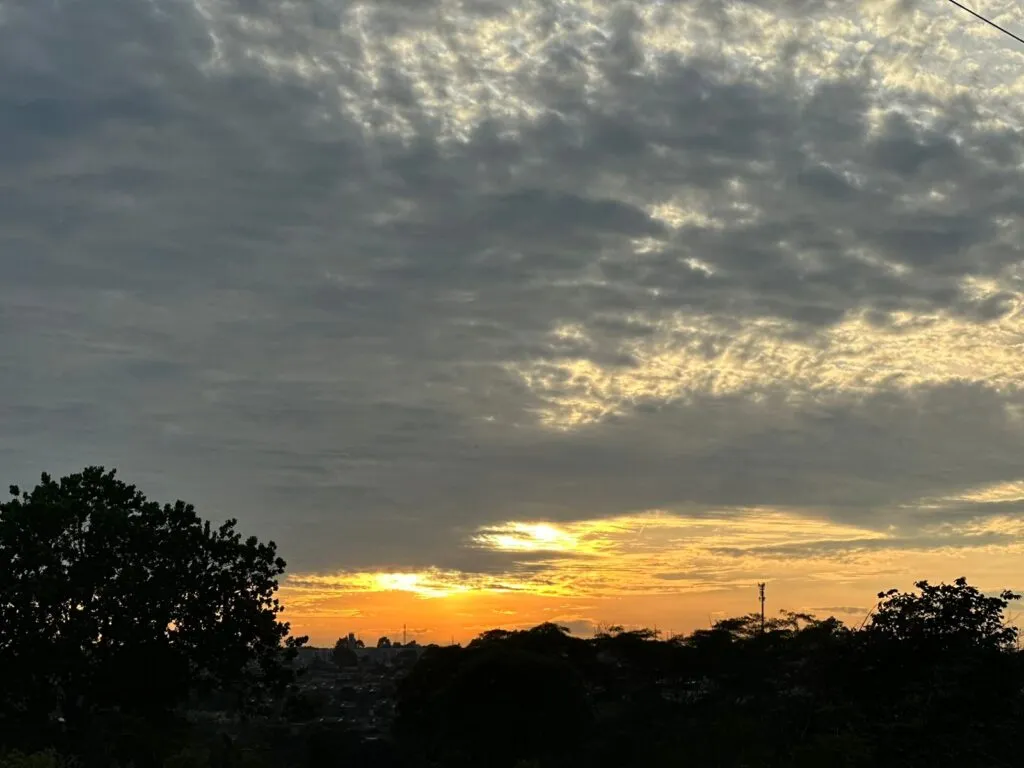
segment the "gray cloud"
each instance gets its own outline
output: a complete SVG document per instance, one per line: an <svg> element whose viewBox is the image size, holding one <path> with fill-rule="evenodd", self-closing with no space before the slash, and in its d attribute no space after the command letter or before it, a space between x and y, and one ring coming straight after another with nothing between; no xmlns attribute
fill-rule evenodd
<svg viewBox="0 0 1024 768"><path fill-rule="evenodd" d="M850 606L827 606L814 608L811 610L818 612L836 614L862 614L866 613L868 609L867 607Z"/></svg>
<svg viewBox="0 0 1024 768"><path fill-rule="evenodd" d="M87 3L0 2L0 291L0 455L13 483L94 463L114 465L157 497L181 496L278 540L294 566L305 569L409 564L487 571L508 567L508 557L460 546L478 525L514 518L576 519L660 507L698 514L723 507L774 504L881 528L898 519L897 504L1017 476L1021 464L1020 429L1005 417L1020 394L967 381L835 394L827 404L789 399L784 380L751 396L708 392L631 402L619 415L564 433L537 421L546 397L509 373L508 366L569 358L627 374L643 367L633 348L680 312L716 321L719 335L694 335L700 356L715 361L743 323L770 321L763 338L817 344L820 334L865 311L878 328L896 328L895 313L947 314L972 327L1006 318L1016 297L1023 141L1018 127L994 124L975 100L880 88L878 72L851 46L841 46L833 73L809 86L784 65L800 52L785 42L776 70L740 72L712 47L655 57L639 7L621 4L604 16L601 35L555 5L538 3L519 37L537 61L508 73L480 52L462 51L460 26L504 19L505 4L379 3L371 10L324 0L310 4L203 2L166 6L114 0ZM426 30L449 48L412 53L395 38ZM733 42L753 32L703 3L708 18ZM676 197L693 207L677 226L653 210ZM801 1L779 12L790 21L837 4ZM964 288L965 277L995 281L999 290L978 296ZM550 336L561 326L580 326L586 338ZM914 109L939 114L927 124Z"/></svg>
<svg viewBox="0 0 1024 768"><path fill-rule="evenodd" d="M947 536L925 536L867 541L862 540L840 541L805 542L790 545L758 547L744 549L723 547L715 550L718 554L731 555L755 554L765 556L791 558L821 556L840 556L862 552L885 550L897 550L903 552L942 549L952 549L957 550L988 547L994 545L1007 544L1017 541L1018 537L1006 534L989 533L963 538Z"/></svg>

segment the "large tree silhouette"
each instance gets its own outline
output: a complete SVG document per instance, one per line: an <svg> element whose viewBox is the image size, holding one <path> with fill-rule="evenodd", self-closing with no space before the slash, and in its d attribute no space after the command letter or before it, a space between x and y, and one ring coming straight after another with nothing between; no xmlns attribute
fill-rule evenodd
<svg viewBox="0 0 1024 768"><path fill-rule="evenodd" d="M931 585L927 580L914 583L921 593L902 593L895 589L877 594L880 602L868 627L869 633L876 638L898 641L917 650L925 647L946 650L1007 650L1015 647L1018 631L1016 627L1006 625L1003 614L1010 601L1020 599L1021 595L1005 589L996 596L987 596L961 577L952 584Z"/></svg>
<svg viewBox="0 0 1024 768"><path fill-rule="evenodd" d="M99 466L56 480L45 474L35 489L24 493L12 486L12 499L0 505L0 677L5 691L0 700L0 732L28 734L52 731L55 723L72 732L94 731L97 723L114 716L144 722L160 721L192 695L213 689L232 691L243 705L252 705L287 684L291 675L289 661L304 639L289 638L289 625L278 620L281 606L274 596L286 563L276 555L276 545L240 536L232 519L215 529L184 502L159 505Z"/></svg>

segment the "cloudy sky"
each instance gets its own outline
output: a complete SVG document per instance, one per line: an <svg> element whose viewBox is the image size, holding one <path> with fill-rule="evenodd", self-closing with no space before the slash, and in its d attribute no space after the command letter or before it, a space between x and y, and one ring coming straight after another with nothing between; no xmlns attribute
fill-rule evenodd
<svg viewBox="0 0 1024 768"><path fill-rule="evenodd" d="M1024 520L1024 49L942 0L648 0L375 0L0 0L0 465L11 484L102 463L158 500L188 499L210 518L238 517L242 530L276 540L291 572L283 590L294 628L325 644L344 631L463 640L486 628L558 620L583 633L599 623L641 624L680 631L756 607L756 582L769 582L769 608L807 609L859 622L879 589L965 575L981 589L1021 587ZM974 7L1014 30L1024 30L1024 12L1012 0L977 0Z"/></svg>

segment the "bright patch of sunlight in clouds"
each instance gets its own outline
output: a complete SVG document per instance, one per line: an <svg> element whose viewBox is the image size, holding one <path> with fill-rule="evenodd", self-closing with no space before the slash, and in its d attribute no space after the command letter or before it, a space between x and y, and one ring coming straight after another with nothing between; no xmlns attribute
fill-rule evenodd
<svg viewBox="0 0 1024 768"><path fill-rule="evenodd" d="M951 497L950 501L959 501L983 503L1000 503L1024 501L1024 480L1009 482L1004 482L973 489L961 495Z"/></svg>
<svg viewBox="0 0 1024 768"><path fill-rule="evenodd" d="M1024 325L1019 294L1013 298L1013 310L1000 320L986 324L968 323L948 315L893 314L888 328L871 324L864 316L854 317L809 339L786 338L789 327L779 320L750 319L731 329L710 318L677 315L672 322L663 322L651 337L623 343L620 350L637 362L634 366L605 367L587 358L563 358L508 365L547 404L540 415L547 425L562 429L583 426L641 403L678 401L694 395L743 395L753 397L783 391L789 399L866 395L885 389L910 391L918 387L956 382L974 382L999 391L1019 391L1024 385L1021 355L1024 350Z"/></svg>
<svg viewBox="0 0 1024 768"><path fill-rule="evenodd" d="M961 526L955 530L955 535L968 537L977 536L993 535L1016 538L1024 536L1024 519L1014 516L1004 515L994 517L980 518L971 521Z"/></svg>
<svg viewBox="0 0 1024 768"><path fill-rule="evenodd" d="M554 525L543 523L533 523L514 522L488 528L473 537L473 542L485 548L509 552L571 552L578 551L580 541L573 534Z"/></svg>
<svg viewBox="0 0 1024 768"><path fill-rule="evenodd" d="M962 492L940 497L927 497L903 506L908 509L927 510L931 512L961 508L965 504L974 505L979 518L984 514L985 505L1010 505L1024 501L1024 480L1014 480L982 485L967 489ZM970 523L975 531L981 526L991 523L1005 530L1008 518L1004 516L994 516Z"/></svg>

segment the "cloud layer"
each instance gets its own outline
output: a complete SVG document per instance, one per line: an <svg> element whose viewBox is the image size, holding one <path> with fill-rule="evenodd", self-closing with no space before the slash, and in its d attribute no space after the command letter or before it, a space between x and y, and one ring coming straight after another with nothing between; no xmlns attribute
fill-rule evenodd
<svg viewBox="0 0 1024 768"><path fill-rule="evenodd" d="M927 540L934 525L1016 520L1021 499L984 503L968 493L1017 481L1023 475L1022 156L1020 51L951 8L904 2L656 2L314 2L0 0L0 455L12 483L93 463L112 465L157 497L182 496L277 541L300 573L456 573L469 584L543 575L536 552L473 544L512 523L542 520L571 526L662 510L686 520L735 520L737 536L762 507L859 531L853 538L884 553L893 537ZM1016 4L990 1L985 12L1007 26L1024 29ZM682 569L712 582L730 570L720 563Z"/></svg>

